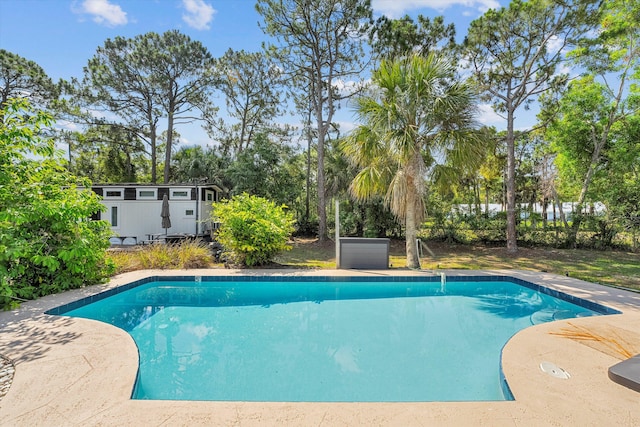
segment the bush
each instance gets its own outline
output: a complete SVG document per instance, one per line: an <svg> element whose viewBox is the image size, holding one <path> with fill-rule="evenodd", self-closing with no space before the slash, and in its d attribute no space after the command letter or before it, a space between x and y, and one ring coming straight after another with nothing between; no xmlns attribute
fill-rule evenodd
<svg viewBox="0 0 640 427"><path fill-rule="evenodd" d="M287 242L294 229L294 222L293 215L285 211L285 205L278 206L274 203L263 198L249 195L244 193L222 202L214 204L212 215L214 221L222 223L217 232L217 239L224 247L227 252L227 259L238 264L248 266L258 266L267 264L280 252L291 249Z"/></svg>
<svg viewBox="0 0 640 427"><path fill-rule="evenodd" d="M61 158L56 155L53 141L39 138L41 131L51 123L46 114L30 112L26 101L10 101L0 113L0 304L4 309L16 306L16 301L30 299L104 281L112 273L112 266L106 259L106 251L110 232L107 222L90 220L91 215L103 208L97 196L89 190L78 191L78 185L90 188L90 183L78 180L63 167Z"/></svg>

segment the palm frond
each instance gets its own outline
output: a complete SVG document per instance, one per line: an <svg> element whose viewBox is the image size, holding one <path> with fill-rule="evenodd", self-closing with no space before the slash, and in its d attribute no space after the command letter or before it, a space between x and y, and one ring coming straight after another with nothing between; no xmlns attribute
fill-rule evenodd
<svg viewBox="0 0 640 427"><path fill-rule="evenodd" d="M407 183L407 177L405 171L401 169L397 171L392 180L385 195L384 203L396 217L402 221L404 221L406 217L406 208L407 192L409 191Z"/></svg>
<svg viewBox="0 0 640 427"><path fill-rule="evenodd" d="M384 170L374 167L364 167L354 178L349 187L350 194L358 201L366 201L372 199L373 197L385 194L386 189L388 184L388 180L385 176Z"/></svg>

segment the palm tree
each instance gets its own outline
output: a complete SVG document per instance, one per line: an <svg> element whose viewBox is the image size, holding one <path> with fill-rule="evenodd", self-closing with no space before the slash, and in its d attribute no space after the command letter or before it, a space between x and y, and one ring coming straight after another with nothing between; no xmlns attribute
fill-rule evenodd
<svg viewBox="0 0 640 427"><path fill-rule="evenodd" d="M384 195L386 204L397 218L404 222L406 239L407 264L408 268L419 268L419 263L416 236L425 212L424 198L427 189L425 181L428 174L432 174L434 180L442 182L454 180L459 165L469 166L481 157L481 136L474 130L475 98L469 86L461 82L452 82L455 71L453 65L437 54L433 53L425 57L415 55L393 60L383 60L372 76L375 94L358 98L356 106L356 113L362 123L347 139L341 148L360 171L350 185L350 192L356 199L365 200L377 195Z"/></svg>

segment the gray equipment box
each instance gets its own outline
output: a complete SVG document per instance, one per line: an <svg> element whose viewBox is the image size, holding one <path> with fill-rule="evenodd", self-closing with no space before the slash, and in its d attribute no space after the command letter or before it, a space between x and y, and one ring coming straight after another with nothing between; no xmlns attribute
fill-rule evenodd
<svg viewBox="0 0 640 427"><path fill-rule="evenodd" d="M342 237L339 239L340 251L340 268L347 269L389 269L389 253L390 239L386 238L358 238Z"/></svg>

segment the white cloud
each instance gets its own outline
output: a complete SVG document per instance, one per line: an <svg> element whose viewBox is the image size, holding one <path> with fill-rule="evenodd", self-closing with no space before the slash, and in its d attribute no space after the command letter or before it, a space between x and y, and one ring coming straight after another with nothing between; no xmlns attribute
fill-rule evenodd
<svg viewBox="0 0 640 427"><path fill-rule="evenodd" d="M458 5L476 9L482 12L492 9L496 9L500 7L498 0L372 0L372 6L374 11L388 16L393 18L397 18L413 10L424 8L430 8L441 12L452 6Z"/></svg>
<svg viewBox="0 0 640 427"><path fill-rule="evenodd" d="M479 108L479 113L478 120L481 124L489 126L493 125L504 124L506 120L495 112L490 104L480 104L478 108Z"/></svg>
<svg viewBox="0 0 640 427"><path fill-rule="evenodd" d="M123 11L119 5L110 3L109 0L84 0L79 8L75 10L80 13L92 15L93 21L99 24L103 24L109 26L113 26L124 25L128 23L127 13Z"/></svg>
<svg viewBox="0 0 640 427"><path fill-rule="evenodd" d="M182 15L183 20L191 27L200 30L207 30L210 28L209 24L210 24L216 11L211 5L204 2L204 0L182 0L182 4L186 11L188 12Z"/></svg>

